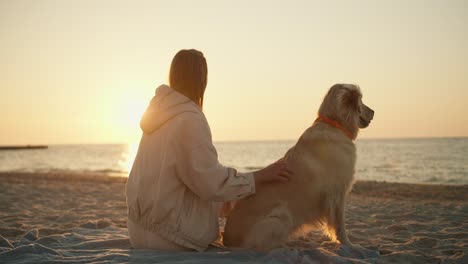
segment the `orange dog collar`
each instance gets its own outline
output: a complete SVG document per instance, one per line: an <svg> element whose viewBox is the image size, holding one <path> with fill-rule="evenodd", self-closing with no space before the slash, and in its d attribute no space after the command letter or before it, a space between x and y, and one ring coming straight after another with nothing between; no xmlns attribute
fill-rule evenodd
<svg viewBox="0 0 468 264"><path fill-rule="evenodd" d="M320 116L314 121L316 122L320 122L328 124L340 130L346 134L351 140L353 140L353 136L351 132L350 132L336 121L331 119L327 117L321 116Z"/></svg>

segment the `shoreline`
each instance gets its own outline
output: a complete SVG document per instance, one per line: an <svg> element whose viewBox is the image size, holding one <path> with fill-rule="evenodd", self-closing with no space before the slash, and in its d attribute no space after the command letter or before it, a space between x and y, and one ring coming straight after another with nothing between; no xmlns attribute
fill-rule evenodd
<svg viewBox="0 0 468 264"><path fill-rule="evenodd" d="M414 200L427 200L450 201L468 201L468 185L452 185L436 184L414 183L404 183L381 181L377 181L357 180L354 185L350 194L360 196L366 196L378 198L402 198ZM52 181L79 182L114 183L118 183L125 184L128 178L120 174L81 173L59 172L0 172L0 179L10 182Z"/></svg>

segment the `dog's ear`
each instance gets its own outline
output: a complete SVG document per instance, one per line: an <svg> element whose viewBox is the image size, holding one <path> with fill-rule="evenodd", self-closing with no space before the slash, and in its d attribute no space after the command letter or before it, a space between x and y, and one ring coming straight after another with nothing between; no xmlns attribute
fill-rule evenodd
<svg viewBox="0 0 468 264"><path fill-rule="evenodd" d="M361 94L359 88L348 88L347 87L346 92L343 96L343 105L349 109L353 111L359 111L360 107L360 102Z"/></svg>

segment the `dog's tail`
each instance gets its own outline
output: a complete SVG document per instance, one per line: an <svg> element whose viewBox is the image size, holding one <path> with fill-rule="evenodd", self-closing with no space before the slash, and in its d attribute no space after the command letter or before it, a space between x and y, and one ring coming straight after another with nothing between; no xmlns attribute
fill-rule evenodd
<svg viewBox="0 0 468 264"><path fill-rule="evenodd" d="M292 215L284 202L276 206L266 215L252 227L250 232L243 244L243 247L250 248L254 248L261 251L267 251L279 247L286 242L293 229L294 224Z"/></svg>

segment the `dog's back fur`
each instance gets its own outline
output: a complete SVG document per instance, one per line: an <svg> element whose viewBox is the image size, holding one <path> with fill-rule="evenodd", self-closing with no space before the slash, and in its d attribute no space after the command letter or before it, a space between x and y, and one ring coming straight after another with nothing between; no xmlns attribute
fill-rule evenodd
<svg viewBox="0 0 468 264"><path fill-rule="evenodd" d="M351 245L344 230L344 205L346 197L354 182L354 172L356 160L356 150L353 141L343 132L325 123L316 122L302 134L297 143L283 156L287 166L293 173L288 183L270 183L257 186L256 194L240 200L230 214L225 227L224 245L234 247L255 248L259 250L267 250L281 246L292 235L320 227L334 240L338 239L341 243Z"/></svg>

